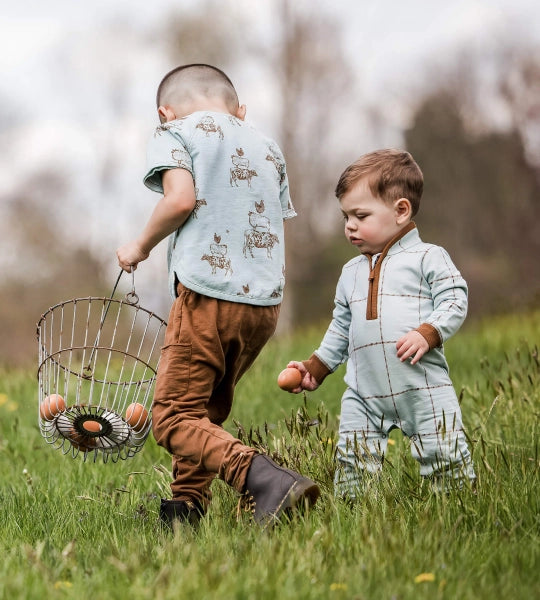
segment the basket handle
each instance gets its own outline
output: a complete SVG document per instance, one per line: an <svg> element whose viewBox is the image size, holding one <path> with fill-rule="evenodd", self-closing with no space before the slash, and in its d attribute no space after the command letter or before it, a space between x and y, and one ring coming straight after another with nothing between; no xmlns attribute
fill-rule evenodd
<svg viewBox="0 0 540 600"><path fill-rule="evenodd" d="M125 295L125 299L127 303L133 305L137 305L139 301L139 298L135 291L135 283L134 279L135 275L135 269L132 267L130 267L132 278L132 290ZM113 295L121 275L122 275L123 269L122 269L119 275L112 294L111 295L111 299Z"/></svg>
<svg viewBox="0 0 540 600"><path fill-rule="evenodd" d="M109 298L101 319L96 338L85 371L89 372L93 371L91 365L103 326L113 298L124 270L121 268ZM139 298L135 291L134 273L135 269L130 267L132 278L132 290L125 295L125 301L131 305L137 305L139 301Z"/></svg>
<svg viewBox="0 0 540 600"><path fill-rule="evenodd" d="M131 291L125 295L125 300L128 304L135 305L139 303L139 298L135 290L135 270L131 265L130 269L132 284ZM112 301L118 285L121 277L124 272L124 269L120 269L120 271L113 288L111 293L109 297ZM110 304L110 300L104 314L103 319L104 321ZM103 321L100 326L101 329Z"/></svg>

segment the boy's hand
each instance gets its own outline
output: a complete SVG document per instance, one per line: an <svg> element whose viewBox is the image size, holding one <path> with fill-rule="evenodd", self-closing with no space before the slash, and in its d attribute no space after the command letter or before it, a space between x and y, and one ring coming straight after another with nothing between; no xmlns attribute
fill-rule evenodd
<svg viewBox="0 0 540 600"><path fill-rule="evenodd" d="M412 330L399 339L396 344L398 358L403 362L412 356L411 365L416 364L422 357L425 354L429 351L429 345L427 341L418 331Z"/></svg>
<svg viewBox="0 0 540 600"><path fill-rule="evenodd" d="M290 361L286 367L295 368L300 371L302 376L302 380L299 386L290 392L296 394L301 392L304 390L313 391L319 387L319 383L315 379L308 371L303 363L295 361Z"/></svg>
<svg viewBox="0 0 540 600"><path fill-rule="evenodd" d="M149 254L144 252L135 240L124 245L117 249L118 262L122 269L131 273L131 269L135 270L138 263L148 258Z"/></svg>

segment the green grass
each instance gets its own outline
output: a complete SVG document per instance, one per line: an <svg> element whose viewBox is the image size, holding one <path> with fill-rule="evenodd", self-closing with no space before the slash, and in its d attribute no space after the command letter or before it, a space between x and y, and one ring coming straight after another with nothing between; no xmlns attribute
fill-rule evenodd
<svg viewBox="0 0 540 600"><path fill-rule="evenodd" d="M340 373L330 377L320 389L304 398L280 392L274 381L289 359L307 358L322 336L321 328L272 342L240 385L229 429L321 483L322 498L313 511L273 530L264 532L252 524L246 513L237 514L237 496L220 481L215 481L213 506L198 532L184 527L169 535L158 527L158 497L168 495L170 458L150 439L136 457L118 463L86 462L66 456L44 443L37 425L37 389L35 372L0 370L0 599L147 599L210 598L231 599L354 598L358 599L497 598L528 599L539 596L539 453L540 374L537 342L540 338L540 312L525 316L506 317L465 328L445 346L453 379L461 401L478 477L476 494L468 488L440 496L423 485L405 439L394 431L383 475L371 482L362 501L351 507L333 497L332 475L340 399L344 386Z"/></svg>

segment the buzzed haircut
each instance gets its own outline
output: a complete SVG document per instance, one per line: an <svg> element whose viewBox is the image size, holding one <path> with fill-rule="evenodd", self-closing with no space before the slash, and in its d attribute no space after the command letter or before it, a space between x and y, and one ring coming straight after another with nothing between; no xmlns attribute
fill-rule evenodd
<svg viewBox="0 0 540 600"><path fill-rule="evenodd" d="M165 75L158 87L156 100L158 109L160 106L191 103L199 98L220 98L225 102L229 110L234 113L239 107L238 97L234 86L228 76L218 68L205 64L190 64L177 67Z"/></svg>
<svg viewBox="0 0 540 600"><path fill-rule="evenodd" d="M381 199L386 202L392 202L401 198L406 198L411 202L413 216L418 212L423 190L423 173L409 152L393 149L382 149L364 155L345 169L340 178L335 191L337 198L341 199L355 185L361 180L366 179L373 196Z"/></svg>

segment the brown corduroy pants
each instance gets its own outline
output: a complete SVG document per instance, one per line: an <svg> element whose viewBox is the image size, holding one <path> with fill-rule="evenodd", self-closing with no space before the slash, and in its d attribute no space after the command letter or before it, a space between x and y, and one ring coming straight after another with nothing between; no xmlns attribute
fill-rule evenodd
<svg viewBox="0 0 540 600"><path fill-rule="evenodd" d="M241 494L255 450L243 444L221 427L231 411L235 385L251 365L275 330L280 306L257 306L220 300L199 294L178 284L178 295L171 309L158 371L152 411L153 433L157 443L171 452L173 480L171 487L173 499L197 500L205 507L211 499L210 484L217 475Z"/></svg>

